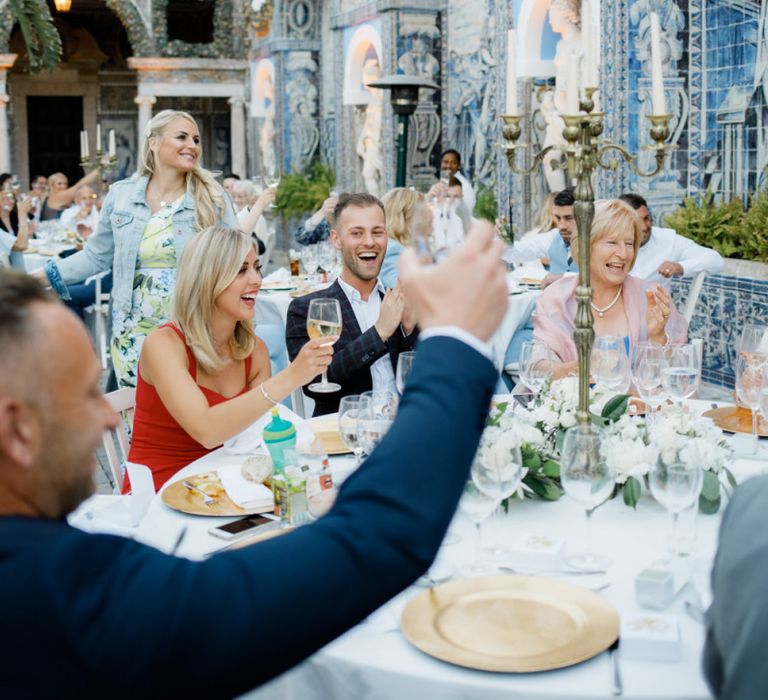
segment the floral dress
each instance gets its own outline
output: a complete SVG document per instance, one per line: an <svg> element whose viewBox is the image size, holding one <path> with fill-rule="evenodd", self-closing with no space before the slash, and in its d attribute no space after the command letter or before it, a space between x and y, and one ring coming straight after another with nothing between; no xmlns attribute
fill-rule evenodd
<svg viewBox="0 0 768 700"><path fill-rule="evenodd" d="M183 195L175 201L164 206L151 217L144 231L138 254L138 260L134 277L131 309L123 320L121 333L113 337L111 347L111 356L119 387L135 387L138 363L144 339L152 330L170 319L171 306L176 277L176 248L173 234L172 215L183 204Z"/></svg>

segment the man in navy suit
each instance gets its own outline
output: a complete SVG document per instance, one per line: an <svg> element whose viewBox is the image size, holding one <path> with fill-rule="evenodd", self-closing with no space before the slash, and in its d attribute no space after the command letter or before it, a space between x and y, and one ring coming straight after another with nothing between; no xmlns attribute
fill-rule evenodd
<svg viewBox="0 0 768 700"><path fill-rule="evenodd" d="M202 563L177 559L127 538L88 534L69 526L64 518L92 491L93 453L103 430L118 422L99 389L100 368L82 324L29 277L17 271L0 270L0 600L4 601L0 648L0 698L38 698L233 697L286 671L362 620L422 574L434 558L455 509L484 425L496 377L487 342L506 311L506 279L491 226L483 225L438 266L421 268L410 250L402 253L400 278L423 332L418 356L394 424L375 451L341 487L335 507L320 521L252 547L222 553Z"/></svg>
<svg viewBox="0 0 768 700"><path fill-rule="evenodd" d="M388 240L382 202L368 193L341 194L334 210L334 226L329 239L342 254L343 267L339 278L327 289L295 299L290 303L286 323L286 344L290 361L294 359L308 339L307 316L310 300L317 298L336 298L342 310L342 332L334 347L334 358L327 371L329 381L340 384L341 390L330 393L316 393L304 387L304 392L315 401L314 416L337 412L341 397L374 389L395 391L395 373L399 352L413 349L417 335L413 321L409 319L403 294L399 286L386 290L378 277L383 262Z"/></svg>

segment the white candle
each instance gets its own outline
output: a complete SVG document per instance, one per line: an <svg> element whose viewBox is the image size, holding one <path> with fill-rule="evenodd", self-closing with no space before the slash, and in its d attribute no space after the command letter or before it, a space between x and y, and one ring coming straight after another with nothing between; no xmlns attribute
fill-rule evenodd
<svg viewBox="0 0 768 700"><path fill-rule="evenodd" d="M101 127L100 123L97 123L96 130L96 148L97 152L102 151L102 140Z"/></svg>
<svg viewBox="0 0 768 700"><path fill-rule="evenodd" d="M661 35L659 18L657 13L650 13L651 37L651 67L652 89L652 110L654 115L661 115L666 114L661 52Z"/></svg>
<svg viewBox="0 0 768 700"><path fill-rule="evenodd" d="M90 158L88 138L88 134L87 130L83 130L83 152L84 158Z"/></svg>
<svg viewBox="0 0 768 700"><path fill-rule="evenodd" d="M80 134L80 157L82 161L85 157L84 133L81 129L79 136Z"/></svg>
<svg viewBox="0 0 768 700"><path fill-rule="evenodd" d="M571 115L579 114L579 56L575 53L571 53L570 59L568 63L567 80L566 114Z"/></svg>
<svg viewBox="0 0 768 700"><path fill-rule="evenodd" d="M519 114L518 106L517 87L516 64L516 33L514 29L509 29L507 35L507 61L506 84L506 115L515 115Z"/></svg>
<svg viewBox="0 0 768 700"><path fill-rule="evenodd" d="M116 145L115 132L113 128L109 132L109 157L116 157Z"/></svg>
<svg viewBox="0 0 768 700"><path fill-rule="evenodd" d="M590 0L582 0L581 9L581 20L582 44L584 48L582 72L582 79L583 87L597 87L597 73L595 59L595 54L596 44L591 15L591 5Z"/></svg>

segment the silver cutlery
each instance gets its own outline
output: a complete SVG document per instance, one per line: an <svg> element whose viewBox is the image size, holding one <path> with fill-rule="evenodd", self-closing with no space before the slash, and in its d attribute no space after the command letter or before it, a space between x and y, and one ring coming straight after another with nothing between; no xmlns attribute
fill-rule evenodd
<svg viewBox="0 0 768 700"><path fill-rule="evenodd" d="M620 641L620 637L616 638L609 648L610 664L612 691L612 696L621 696L623 693L623 687L618 658L618 652Z"/></svg>
<svg viewBox="0 0 768 700"><path fill-rule="evenodd" d="M201 496L203 501L204 505L208 506L212 506L216 503L218 499L209 495L204 491L193 484L187 480L182 481L182 485L189 490Z"/></svg>

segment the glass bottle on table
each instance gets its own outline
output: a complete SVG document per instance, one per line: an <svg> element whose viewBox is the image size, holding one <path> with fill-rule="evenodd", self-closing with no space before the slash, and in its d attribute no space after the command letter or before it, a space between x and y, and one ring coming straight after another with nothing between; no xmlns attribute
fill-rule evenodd
<svg viewBox="0 0 768 700"><path fill-rule="evenodd" d="M307 331L310 339L329 337L337 338L341 335L342 325L341 307L337 299L320 298L310 300L307 318ZM327 371L324 371L320 382L316 382L309 385L309 390L320 393L328 393L338 391L342 388L338 383L328 382Z"/></svg>

